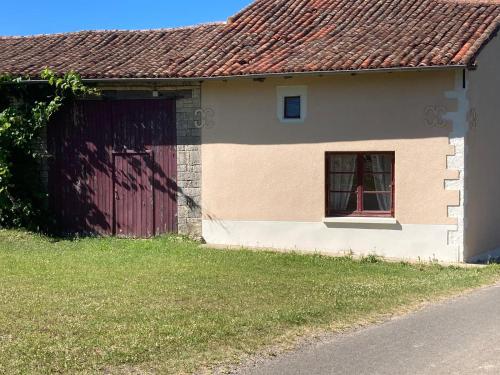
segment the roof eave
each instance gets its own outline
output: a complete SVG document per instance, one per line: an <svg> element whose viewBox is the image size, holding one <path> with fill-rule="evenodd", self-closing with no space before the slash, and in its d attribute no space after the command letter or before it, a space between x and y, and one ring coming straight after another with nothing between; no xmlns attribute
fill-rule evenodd
<svg viewBox="0 0 500 375"><path fill-rule="evenodd" d="M325 71L292 72L272 73L250 74L211 76L177 77L165 78L119 78L97 79L83 79L87 82L106 82L117 81L121 82L129 80L135 82L140 81L144 81L148 82L153 81L194 81L248 79L261 79L279 77L327 76L335 75L358 74L381 73L410 72L428 71L457 70L465 69L470 67L466 65L445 65L441 66L417 67L401 67L387 68L367 69L347 70Z"/></svg>
<svg viewBox="0 0 500 375"><path fill-rule="evenodd" d="M290 72L251 74L225 75L217 76L170 77L160 78L83 78L82 80L87 83L125 83L129 82L138 83L186 82L201 81L227 80L244 79L260 79L286 77L330 76L335 75L382 73L413 72L420 72L469 69L474 69L474 66L461 64L455 65L428 66L414 67L397 67L369 69L361 69L326 71ZM34 79L32 80L26 80L26 82L39 83L45 80Z"/></svg>

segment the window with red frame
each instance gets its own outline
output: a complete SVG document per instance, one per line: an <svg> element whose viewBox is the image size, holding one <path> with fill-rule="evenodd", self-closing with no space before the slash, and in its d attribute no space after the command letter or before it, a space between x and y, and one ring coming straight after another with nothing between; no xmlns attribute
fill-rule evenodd
<svg viewBox="0 0 500 375"><path fill-rule="evenodd" d="M326 153L326 217L351 216L371 216L394 217L394 165L395 157L394 153L380 152L354 153L332 153Z"/></svg>

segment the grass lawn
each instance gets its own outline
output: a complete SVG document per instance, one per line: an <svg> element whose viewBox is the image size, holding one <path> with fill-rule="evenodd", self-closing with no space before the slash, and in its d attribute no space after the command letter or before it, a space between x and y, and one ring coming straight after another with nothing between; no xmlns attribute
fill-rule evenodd
<svg viewBox="0 0 500 375"><path fill-rule="evenodd" d="M69 373L185 373L215 364L229 362L270 345L288 342L298 335L311 331L342 328L434 298L496 281L500 275L500 268L494 266L478 269L464 269L364 261L264 252L206 250L191 242L172 237L144 240L92 239L69 241L55 241L39 236L14 231L0 231L0 373L13 374Z"/></svg>

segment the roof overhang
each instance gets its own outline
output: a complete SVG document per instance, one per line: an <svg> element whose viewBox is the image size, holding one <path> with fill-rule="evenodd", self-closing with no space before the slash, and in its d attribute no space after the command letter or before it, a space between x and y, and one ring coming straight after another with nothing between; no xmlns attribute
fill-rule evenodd
<svg viewBox="0 0 500 375"><path fill-rule="evenodd" d="M126 84L155 84L168 83L170 84L190 82L211 81L239 80L246 79L261 80L269 78L317 77L340 75L354 75L363 74L386 73L424 72L451 70L461 70L466 69L473 70L475 66L461 65L445 65L441 66L409 67L382 68L374 69L345 70L329 71L293 72L254 74L217 76L209 77L183 77L161 78L83 78L82 80L87 83ZM41 83L46 81L38 79L24 81L26 82L35 83Z"/></svg>

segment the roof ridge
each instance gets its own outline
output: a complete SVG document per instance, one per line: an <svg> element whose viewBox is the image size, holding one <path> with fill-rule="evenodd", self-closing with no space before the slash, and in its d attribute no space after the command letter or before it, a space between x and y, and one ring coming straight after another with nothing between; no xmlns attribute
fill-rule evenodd
<svg viewBox="0 0 500 375"><path fill-rule="evenodd" d="M189 30L201 28L211 26L220 26L228 24L226 21L216 21L214 22L208 22L191 25L181 26L177 27L163 28L141 29L114 29L92 30L82 30L66 32L52 33L47 33L28 35L6 36L0 36L0 40L17 39L25 39L47 37L68 36L86 34L125 33L137 33L160 32L171 32L185 30Z"/></svg>

